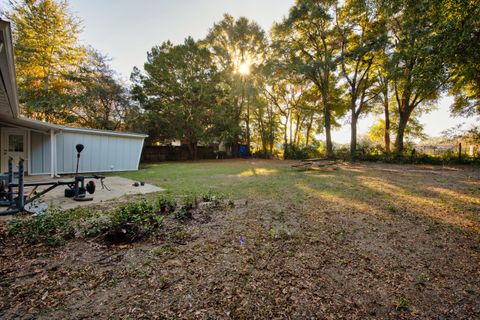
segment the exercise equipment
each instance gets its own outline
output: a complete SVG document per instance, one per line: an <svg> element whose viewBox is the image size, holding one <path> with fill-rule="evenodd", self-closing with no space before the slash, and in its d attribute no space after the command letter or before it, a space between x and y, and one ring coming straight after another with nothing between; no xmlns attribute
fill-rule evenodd
<svg viewBox="0 0 480 320"><path fill-rule="evenodd" d="M8 173L0 178L0 206L8 207L5 211L0 211L0 215L8 215L26 211L26 208L35 211L39 208L44 211L45 205L34 204L35 201L48 192L59 186L67 186L64 192L65 197L71 198L76 201L92 201L93 197L87 197L87 194L94 194L96 190L95 182L91 180L85 183L86 180L91 179L100 180L103 189L109 190L104 183L105 176L97 175L78 175L80 156L85 146L81 144L76 144L77 159L75 175L72 179L52 181L25 182L24 177L25 170L24 165L24 160L20 159L18 165L18 172L13 172L13 160L11 157L8 162ZM40 192L36 192L36 189L41 186L49 186ZM26 196L25 191L25 187L32 187L32 189Z"/></svg>

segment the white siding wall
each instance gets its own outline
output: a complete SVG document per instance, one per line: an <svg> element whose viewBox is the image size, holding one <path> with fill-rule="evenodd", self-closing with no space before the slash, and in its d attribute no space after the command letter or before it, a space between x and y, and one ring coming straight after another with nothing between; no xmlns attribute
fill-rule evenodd
<svg viewBox="0 0 480 320"><path fill-rule="evenodd" d="M85 147L81 154L79 172L97 172L126 171L137 170L143 146L143 138L109 135L83 133L81 132L61 132L56 135L57 158L56 173L63 174L74 173L76 168L76 151L75 146L81 142ZM31 174L45 174L50 173L50 136L32 132L32 136L31 140L32 146L31 153L32 167Z"/></svg>
<svg viewBox="0 0 480 320"><path fill-rule="evenodd" d="M31 159L29 159L31 167L31 171L30 174L49 174L51 169L51 163L50 136L48 135L32 131L30 132L31 146L31 151L30 155Z"/></svg>

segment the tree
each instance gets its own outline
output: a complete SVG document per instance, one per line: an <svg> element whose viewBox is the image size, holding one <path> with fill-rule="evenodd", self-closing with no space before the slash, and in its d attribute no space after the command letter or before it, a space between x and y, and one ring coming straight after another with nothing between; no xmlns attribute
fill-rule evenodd
<svg viewBox="0 0 480 320"><path fill-rule="evenodd" d="M444 0L439 8L440 12L436 25L437 42L442 44L442 47L447 51L446 60L449 69L452 86L450 92L455 98L452 110L454 114L466 116L480 116L480 4L477 0L456 1L448 0Z"/></svg>
<svg viewBox="0 0 480 320"><path fill-rule="evenodd" d="M78 43L78 36L81 29L81 23L70 11L68 1L42 0L21 0L10 2L10 10L4 14L13 24L13 33L19 94L19 98L23 107L23 111L27 116L43 120L55 122L64 122L70 111L70 106L66 103L72 90L72 83L65 77L68 73L77 69L84 55L84 50Z"/></svg>
<svg viewBox="0 0 480 320"><path fill-rule="evenodd" d="M283 143L284 149L293 142L293 117L296 112L298 116L297 121L300 117L300 104L302 103L304 94L307 89L307 86L293 77L289 77L284 73L279 70L275 70L274 72L270 72L267 77L267 80L263 88L262 94L268 102L272 109L278 116L279 125L283 128Z"/></svg>
<svg viewBox="0 0 480 320"><path fill-rule="evenodd" d="M425 139L424 127L419 120L418 116L414 113L421 111L417 108L411 116L409 121L409 125L405 128L404 135L405 141L412 141L416 139ZM370 140L380 144L382 141L386 150L385 139L386 126L385 119L378 119L369 127L368 134ZM391 116L391 123L388 131L393 132L393 133L398 132L398 113L394 111ZM395 139L395 134L393 136Z"/></svg>
<svg viewBox="0 0 480 320"><path fill-rule="evenodd" d="M380 106L381 112L384 116L383 123L384 127L383 134L383 139L385 147L385 152L390 154L391 150L391 131L390 108L391 99L390 88L390 80L388 74L386 70L386 64L388 60L384 50L378 53L380 57L377 57L377 62L375 68L377 86L378 94L378 101Z"/></svg>
<svg viewBox="0 0 480 320"><path fill-rule="evenodd" d="M381 10L385 10L390 32L393 38L393 44L391 57L389 61L388 71L398 112L398 123L395 141L395 148L398 155L402 154L404 147L404 137L408 122L414 110L422 104L426 104L436 100L441 92L446 89L448 77L445 61L445 52L440 44L436 41L434 24L436 17L438 2L430 0L419 0L417 1L393 1L385 2Z"/></svg>
<svg viewBox="0 0 480 320"><path fill-rule="evenodd" d="M320 93L324 117L324 129L326 140L327 156L333 156L333 146L331 137L332 117L332 111L335 107L334 103L337 80L334 73L337 67L336 58L338 54L339 46L336 40L333 21L335 13L336 1L328 0L298 0L290 10L289 16L280 23L274 26L274 35L277 47L283 49L290 59L291 68L316 85Z"/></svg>
<svg viewBox="0 0 480 320"><path fill-rule="evenodd" d="M179 139L187 143L191 158L197 158L197 143L202 142L211 142L215 124L213 121L217 108L225 107L222 103L222 98L224 94L220 85L220 76L208 50L202 47L191 38L187 38L183 44L174 46L171 42L165 42L160 46L153 47L147 56L147 61L144 65L145 72L141 73L137 68L132 74L134 85L132 91L134 98L139 101L145 112L145 116L151 128L150 132L156 139Z"/></svg>
<svg viewBox="0 0 480 320"><path fill-rule="evenodd" d="M78 71L70 74L70 78L74 83L77 91L71 96L72 112L73 121L81 126L100 129L116 130L120 130L125 123L125 119L131 107L127 88L119 81L115 72L108 64L108 58L97 51L91 48L86 51L87 55L80 67Z"/></svg>
<svg viewBox="0 0 480 320"><path fill-rule="evenodd" d="M350 118L351 130L350 153L352 159L354 159L356 154L357 140L357 123L361 114L368 112L373 105L372 102L377 97L378 93L377 83L374 70L375 58L383 46L385 30L383 22L379 20L374 9L369 1L364 0L362 1L346 1L343 7L338 10L337 28L341 47L339 61L342 76L345 83L345 89L351 114Z"/></svg>
<svg viewBox="0 0 480 320"><path fill-rule="evenodd" d="M382 48L384 30L383 23L377 20L374 10L371 10L369 1L346 1L344 6L338 10L337 28L340 40L341 46L339 61L342 76L345 81L347 96L350 112L350 124L351 128L350 149L350 155L353 160L355 158L357 147L357 122L361 114L367 112L372 106L371 102L377 97L376 79L374 75L374 61L379 49Z"/></svg>
<svg viewBox="0 0 480 320"><path fill-rule="evenodd" d="M246 92L256 91L247 87L252 85L254 81L251 80L259 70L264 61L268 44L264 30L258 24L243 17L236 20L230 15L225 14L223 20L215 24L210 30L203 44L209 49L218 68L223 74L224 79L230 88L232 113L233 119L237 122L237 126L241 125L242 119L245 124L245 134L248 152L250 151L250 101L246 98L251 98L254 102L257 97L246 97ZM234 144L238 144L240 130L233 128L230 142Z"/></svg>

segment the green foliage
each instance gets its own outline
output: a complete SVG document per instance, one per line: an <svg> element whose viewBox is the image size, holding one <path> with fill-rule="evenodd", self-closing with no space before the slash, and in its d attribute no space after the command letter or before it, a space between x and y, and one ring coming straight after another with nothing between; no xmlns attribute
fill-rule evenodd
<svg viewBox="0 0 480 320"><path fill-rule="evenodd" d="M69 105L70 96L74 91L73 83L67 77L68 73L77 69L84 56L84 50L79 44L78 39L81 28L80 20L71 13L68 1L42 0L27 1L23 0L11 2L10 10L6 14L6 18L13 23L13 30L19 98L24 107L25 114L36 119L60 122L65 121L71 116Z"/></svg>
<svg viewBox="0 0 480 320"><path fill-rule="evenodd" d="M163 215L164 214L174 212L177 207L177 203L175 199L170 195L165 195L163 194L157 198L157 207Z"/></svg>
<svg viewBox="0 0 480 320"><path fill-rule="evenodd" d="M176 139L188 145L191 158L196 158L197 144L224 143L236 151L238 144L253 144L256 157L270 158L275 154L275 146L283 142L287 157L298 158L313 151L301 145L310 145L317 134L324 134L326 156L334 156L331 130L347 120L351 124L352 135L349 158L368 153L357 149L356 124L361 116L373 110L384 115L383 126L379 122L371 133L388 154L391 150L389 141L395 139L395 150L400 158L412 137L421 137L423 128L418 117L424 112L429 112L439 97L447 91L456 98L451 112L466 116L478 116L480 103L479 36L480 7L476 1L427 0L411 1L297 0L287 16L272 27L270 39L258 24L244 17L236 19L228 14L213 25L205 39L194 41L190 36L179 46L167 41L151 49L142 70L135 67L131 75L133 85L129 92L108 65L106 57L92 49L80 46L78 40L81 23L71 12L67 0L14 0L4 16L13 23L20 98L27 116L39 119L105 129L141 131L150 134L147 143L168 143ZM240 72L241 65L246 66L249 72Z"/></svg>
<svg viewBox="0 0 480 320"><path fill-rule="evenodd" d="M134 82L134 86L132 90L134 98L140 103L145 110L144 117L152 136L157 139L168 140L179 139L188 143L191 158L196 158L196 147L199 142L211 142L213 138L212 133L217 131L214 114L224 106L225 96L225 90L221 83L221 77L208 50L201 46L191 38L187 38L183 44L174 46L171 42L165 42L160 46L153 47L144 66L145 73L141 73L138 69L134 70L131 77Z"/></svg>
<svg viewBox="0 0 480 320"><path fill-rule="evenodd" d="M396 299L395 304L396 309L400 311L405 311L409 309L410 305L410 301L407 299L403 297L399 297L401 298Z"/></svg>
<svg viewBox="0 0 480 320"><path fill-rule="evenodd" d="M49 245L59 245L70 239L82 237L95 237L100 236L107 242L115 243L120 242L133 242L153 235L159 231L163 225L165 218L169 215L179 220L193 219L194 210L198 208L198 202L208 202L213 204L209 207L216 207L222 204L226 198L224 194L210 190L197 196L192 194L185 197L180 201L167 194L162 194L152 202L145 201L133 202L120 205L108 211L86 208L80 208L67 210L51 209L45 213L37 216L13 219L6 225L8 234L28 243L45 243Z"/></svg>
<svg viewBox="0 0 480 320"><path fill-rule="evenodd" d="M19 239L28 243L36 243L43 242L49 245L58 245L62 244L67 240L82 236L91 237L101 235L108 235L107 238L119 233L126 239L133 241L142 237L150 235L156 230L160 228L164 217L158 214L155 206L146 202L142 201L127 204L106 212L85 208L81 208L68 210L50 209L44 214L28 218L18 219L13 219L7 226L7 230L10 235L15 236Z"/></svg>
<svg viewBox="0 0 480 320"><path fill-rule="evenodd" d="M116 228L123 228L130 225L134 225L140 228L143 228L143 232L147 234L161 226L164 217L158 214L155 207L151 204L145 201L140 202L135 202L123 205L113 210L111 217L111 221L112 223L111 227Z"/></svg>
<svg viewBox="0 0 480 320"><path fill-rule="evenodd" d="M477 62L480 61L480 6L478 1L451 1L447 0L442 2L438 7L439 12L435 27L437 34L437 40L447 52L445 56L447 65L449 69L451 85L450 94L454 95L455 99L451 109L454 114L466 116L480 116L480 64Z"/></svg>
<svg viewBox="0 0 480 320"><path fill-rule="evenodd" d="M174 215L176 219L181 220L185 220L192 219L193 217L193 211L196 206L197 202L197 197L194 195L187 195L183 200L177 211L175 211Z"/></svg>
<svg viewBox="0 0 480 320"><path fill-rule="evenodd" d="M396 109L398 113L398 128L396 133L395 144L396 152L402 154L404 147L404 133L413 112L420 106L436 101L441 93L447 88L448 76L445 58L448 52L436 36L437 31L432 27L438 19L437 12L441 4L434 0L422 0L413 2L391 1L383 2L379 9L385 14L392 37L390 44L391 56L387 64L387 72L392 83L392 89L396 104Z"/></svg>
<svg viewBox="0 0 480 320"><path fill-rule="evenodd" d="M223 194L224 193L213 191L214 190L209 190L201 196L202 201L207 202L211 202L215 204L216 205L221 204L219 203L227 197Z"/></svg>
<svg viewBox="0 0 480 320"><path fill-rule="evenodd" d="M433 155L420 153L420 154L411 155L411 150L407 149L402 155L385 153L382 153L381 150L362 153L357 153L357 160L362 161L368 161L405 164L419 164L442 165L458 165L462 164L467 165L480 165L480 158L475 156L463 155L460 158L457 153L449 151L439 155ZM336 153L337 157L343 159L349 159L344 155L347 153Z"/></svg>
<svg viewBox="0 0 480 320"><path fill-rule="evenodd" d="M76 231L75 226L72 222L80 218L88 218L92 216L92 212L88 210L70 210L64 211L57 209L50 209L47 213L28 219L14 219L9 222L7 226L7 230L10 235L16 236L27 241L29 243L45 242L46 244L54 246L62 244L65 241L74 238Z"/></svg>
<svg viewBox="0 0 480 320"><path fill-rule="evenodd" d="M72 94L70 99L72 115L70 121L82 126L92 128L112 130L121 130L125 128L125 124L131 113L136 111L130 103L128 91L121 81L116 73L108 64L108 58L92 48L86 49L86 56L83 60L77 72L70 73L68 77L76 88L75 94ZM138 131L143 132L145 128L138 128Z"/></svg>
<svg viewBox="0 0 480 320"><path fill-rule="evenodd" d="M285 159L300 160L310 158L318 158L322 156L322 153L321 153L318 145L313 145L299 146L291 144L285 145L284 158Z"/></svg>
<svg viewBox="0 0 480 320"><path fill-rule="evenodd" d="M174 249L171 245L167 244L160 246L155 248L151 250L151 252L153 255L158 257L167 255L172 252L174 251Z"/></svg>

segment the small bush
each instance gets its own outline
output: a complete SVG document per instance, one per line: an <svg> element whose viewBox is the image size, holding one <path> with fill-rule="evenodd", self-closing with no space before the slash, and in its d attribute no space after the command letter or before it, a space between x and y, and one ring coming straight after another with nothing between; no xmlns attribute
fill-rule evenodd
<svg viewBox="0 0 480 320"><path fill-rule="evenodd" d="M177 206L177 202L176 201L172 196L168 195L164 195L162 194L161 196L157 198L156 203L159 210L162 214L164 214L174 212Z"/></svg>
<svg viewBox="0 0 480 320"><path fill-rule="evenodd" d="M221 204L225 196L219 192L210 191L198 197L194 195L187 196L184 200L179 203L170 195L162 195L152 202L142 201L125 204L107 211L98 210L89 208L80 208L67 210L49 209L44 215L12 219L7 225L6 230L9 235L28 243L36 243L43 242L49 245L61 245L67 240L80 237L91 237L102 236L105 241L113 243L132 242L152 235L160 229L167 214L171 214L179 220L192 219L194 211L198 206L198 201L208 202L216 206Z"/></svg>
<svg viewBox="0 0 480 320"><path fill-rule="evenodd" d="M202 195L201 199L205 202L211 202L215 204L216 205L220 204L220 203L225 197L225 195L221 193L210 190L208 192Z"/></svg>
<svg viewBox="0 0 480 320"><path fill-rule="evenodd" d="M255 158L266 159L271 159L275 156L269 151L265 151L261 149L257 149L252 152L252 156Z"/></svg>
<svg viewBox="0 0 480 320"><path fill-rule="evenodd" d="M73 210L64 211L57 209L52 209L42 215L36 216L30 219L14 219L9 222L7 226L7 232L13 236L24 239L29 243L45 242L46 244L54 246L62 244L66 240L71 239L75 237L75 230L74 223L75 217L72 217ZM75 216L79 215L77 211Z"/></svg>
<svg viewBox="0 0 480 320"><path fill-rule="evenodd" d="M111 223L108 231L105 235L105 240L109 242L132 242L152 234L157 229L161 226L164 218L160 213L156 211L154 206L146 201L136 202L124 205L114 209L111 218Z"/></svg>
<svg viewBox="0 0 480 320"><path fill-rule="evenodd" d="M143 201L127 204L106 212L85 208L81 208L68 210L50 209L42 215L20 219L20 218L11 220L7 225L7 230L8 234L28 243L36 243L43 242L51 246L61 245L67 240L82 236L91 237L100 235L104 235L107 241L129 242L150 235L162 225L163 218L152 204Z"/></svg>
<svg viewBox="0 0 480 320"><path fill-rule="evenodd" d="M284 159L299 160L310 158L317 158L322 156L322 153L320 152L319 145L317 144L308 145L304 146L299 146L292 144L288 144L285 146L284 155Z"/></svg>
<svg viewBox="0 0 480 320"><path fill-rule="evenodd" d="M196 206L197 200L196 196L192 195L190 195L185 198L183 202L175 213L175 218L179 220L183 220L192 219L193 217L193 211Z"/></svg>

